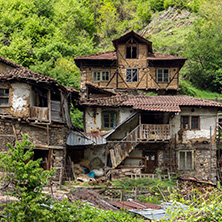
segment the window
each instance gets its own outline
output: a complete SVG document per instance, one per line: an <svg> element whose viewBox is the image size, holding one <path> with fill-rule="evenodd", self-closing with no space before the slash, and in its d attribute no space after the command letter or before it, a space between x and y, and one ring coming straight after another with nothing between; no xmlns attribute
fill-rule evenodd
<svg viewBox="0 0 222 222"><path fill-rule="evenodd" d="M159 82L168 83L169 81L170 73L169 69L157 69L157 81Z"/></svg>
<svg viewBox="0 0 222 222"><path fill-rule="evenodd" d="M199 116L191 116L191 129L199 129Z"/></svg>
<svg viewBox="0 0 222 222"><path fill-rule="evenodd" d="M116 127L117 123L117 113L114 111L106 111L102 112L102 128L112 128Z"/></svg>
<svg viewBox="0 0 222 222"><path fill-rule="evenodd" d="M184 129L189 129L189 116L181 116L181 128Z"/></svg>
<svg viewBox="0 0 222 222"><path fill-rule="evenodd" d="M127 69L126 72L126 82L137 82L138 80L138 74L137 69Z"/></svg>
<svg viewBox="0 0 222 222"><path fill-rule="evenodd" d="M0 88L0 105L4 106L5 105L9 105L9 89L6 89Z"/></svg>
<svg viewBox="0 0 222 222"><path fill-rule="evenodd" d="M179 170L190 170L194 169L194 151L192 150L187 150L185 151L179 151L178 154L178 164Z"/></svg>
<svg viewBox="0 0 222 222"><path fill-rule="evenodd" d="M127 46L126 49L126 58L134 59L137 58L137 47L135 46Z"/></svg>
<svg viewBox="0 0 222 222"><path fill-rule="evenodd" d="M181 116L181 129L193 129L191 130L199 129L200 127L200 117L198 116Z"/></svg>
<svg viewBox="0 0 222 222"><path fill-rule="evenodd" d="M93 82L105 81L109 81L110 77L110 72L108 71L93 71Z"/></svg>

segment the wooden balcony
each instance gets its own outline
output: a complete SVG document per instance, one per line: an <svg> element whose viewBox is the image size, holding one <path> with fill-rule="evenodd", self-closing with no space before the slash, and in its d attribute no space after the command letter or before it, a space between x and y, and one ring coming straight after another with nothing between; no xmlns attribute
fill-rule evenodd
<svg viewBox="0 0 222 222"><path fill-rule="evenodd" d="M140 124L129 134L126 136L125 141L131 141L135 142L140 141L160 141L169 140L170 138L170 125L168 124Z"/></svg>
<svg viewBox="0 0 222 222"><path fill-rule="evenodd" d="M32 106L31 108L30 106L29 112L29 116L31 120L45 121L49 121L49 111L48 107L40 107Z"/></svg>

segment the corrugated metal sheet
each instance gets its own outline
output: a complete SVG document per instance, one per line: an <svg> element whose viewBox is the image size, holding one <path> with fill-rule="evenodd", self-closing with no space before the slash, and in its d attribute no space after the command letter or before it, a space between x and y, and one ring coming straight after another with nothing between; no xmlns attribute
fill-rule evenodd
<svg viewBox="0 0 222 222"><path fill-rule="evenodd" d="M103 136L96 134L98 135L92 134L85 134L81 132L82 133L75 131L71 131L67 139L66 144L70 146L78 146L93 145L97 145L106 144L106 140Z"/></svg>

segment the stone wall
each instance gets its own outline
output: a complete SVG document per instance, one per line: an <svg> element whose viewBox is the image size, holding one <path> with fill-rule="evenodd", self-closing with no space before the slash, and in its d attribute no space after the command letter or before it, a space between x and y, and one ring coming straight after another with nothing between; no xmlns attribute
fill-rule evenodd
<svg viewBox="0 0 222 222"><path fill-rule="evenodd" d="M61 125L56 127L49 126L49 131L48 129L49 135L47 132L47 127L40 125L32 126L27 123L10 120L0 120L0 142L1 140L0 148L0 152L8 152L7 143L14 145L16 140L21 141L24 134L28 135L30 141L35 145L34 152L35 154L35 150L48 150L48 151L52 150L52 152L49 152L48 159L51 159L50 164L50 168L57 168L56 172L54 176L54 180L59 180L60 176L60 172L63 168L65 164L66 146L66 140L68 136L68 130L65 126Z"/></svg>

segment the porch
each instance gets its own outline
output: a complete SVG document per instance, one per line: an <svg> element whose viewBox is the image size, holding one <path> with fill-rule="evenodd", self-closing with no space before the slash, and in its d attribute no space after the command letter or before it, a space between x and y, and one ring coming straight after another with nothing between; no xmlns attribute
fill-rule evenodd
<svg viewBox="0 0 222 222"><path fill-rule="evenodd" d="M161 141L170 140L171 136L170 135L170 125L168 124L140 124L133 130L129 133L127 135L121 142L140 142L157 141Z"/></svg>

